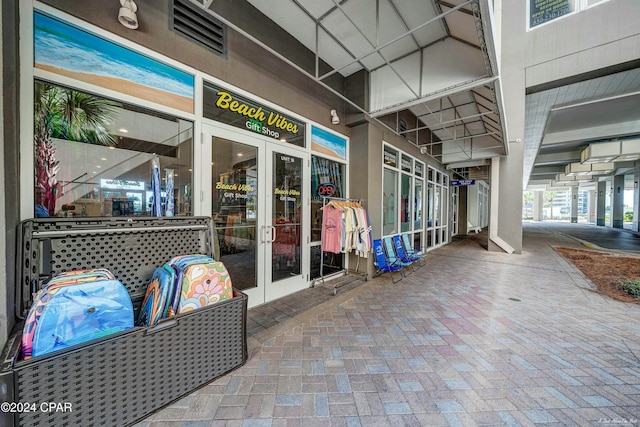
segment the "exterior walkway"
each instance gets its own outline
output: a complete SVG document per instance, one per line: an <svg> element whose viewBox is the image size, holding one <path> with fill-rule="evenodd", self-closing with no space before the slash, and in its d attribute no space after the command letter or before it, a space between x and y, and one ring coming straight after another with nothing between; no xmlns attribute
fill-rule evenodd
<svg viewBox="0 0 640 427"><path fill-rule="evenodd" d="M333 297L330 284L306 290L287 298L249 311L249 359L246 364L137 424L142 426L399 426L598 425L615 424L640 425L640 305L616 302L591 291L595 287L576 269L555 252L552 246L583 247L583 243L542 223L524 224L524 248L521 256L487 252L472 238L462 239L428 254L428 265L393 286L387 276L347 285Z"/></svg>

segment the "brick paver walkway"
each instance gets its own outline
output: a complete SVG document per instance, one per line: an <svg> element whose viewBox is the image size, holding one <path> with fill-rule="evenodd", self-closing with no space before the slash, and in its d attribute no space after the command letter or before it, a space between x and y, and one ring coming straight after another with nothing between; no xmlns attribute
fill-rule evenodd
<svg viewBox="0 0 640 427"><path fill-rule="evenodd" d="M245 365L147 418L137 427L202 426L421 426L640 425L640 306L616 302L591 291L594 286L553 250L552 246L579 247L579 242L551 232L540 225L525 226L524 249L520 256L485 251L471 240L462 240L429 253L426 266L394 285L384 275L330 296L328 287L305 290L278 303L292 308L320 292L325 297L304 311L284 316L263 329L259 325L271 305L249 311L249 323L254 326L249 341L249 359Z"/></svg>

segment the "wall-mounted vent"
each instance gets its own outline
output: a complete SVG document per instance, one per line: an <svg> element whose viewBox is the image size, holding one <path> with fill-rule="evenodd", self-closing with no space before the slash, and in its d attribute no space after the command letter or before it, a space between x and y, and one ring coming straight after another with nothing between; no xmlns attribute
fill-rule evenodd
<svg viewBox="0 0 640 427"><path fill-rule="evenodd" d="M406 135L407 127L407 122L402 119L400 119L399 122L399 129L400 135L403 139L407 139L407 133Z"/></svg>
<svg viewBox="0 0 640 427"><path fill-rule="evenodd" d="M214 52L219 55L226 56L226 26L205 11L195 5L187 0L173 0L172 10L170 12L170 28L177 33Z"/></svg>

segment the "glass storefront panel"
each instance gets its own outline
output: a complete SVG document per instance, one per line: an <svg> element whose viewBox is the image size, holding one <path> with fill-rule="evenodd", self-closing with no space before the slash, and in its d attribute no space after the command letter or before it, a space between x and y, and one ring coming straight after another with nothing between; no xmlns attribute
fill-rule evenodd
<svg viewBox="0 0 640 427"><path fill-rule="evenodd" d="M412 177L403 173L401 176L401 191L400 204L401 232L411 231L412 221L412 211L413 203L411 203L412 195Z"/></svg>
<svg viewBox="0 0 640 427"><path fill-rule="evenodd" d="M433 198L434 206L434 225L435 227L439 227L441 225L440 221L441 215L441 187L437 184L434 188L434 200Z"/></svg>
<svg viewBox="0 0 640 427"><path fill-rule="evenodd" d="M212 216L216 233L220 259L225 265L230 274L234 279L234 287L242 290L257 287L256 274L256 248L258 197L258 167L257 158L258 148L220 138L213 138L212 177Z"/></svg>
<svg viewBox="0 0 640 427"><path fill-rule="evenodd" d="M37 80L34 84L34 117L35 217L151 216L155 215L154 206L160 211L158 216L192 215L192 172L193 126L192 122L127 105L91 94Z"/></svg>
<svg viewBox="0 0 640 427"><path fill-rule="evenodd" d="M396 203L398 203L397 191L398 185L398 173L392 170L384 169L383 186L383 235L397 234L398 230L398 216Z"/></svg>
<svg viewBox="0 0 640 427"><path fill-rule="evenodd" d="M415 188L414 207L414 230L419 231L422 229L423 225L422 216L423 218L423 180L416 180Z"/></svg>
<svg viewBox="0 0 640 427"><path fill-rule="evenodd" d="M323 204L322 197L344 197L345 175L345 165L341 163L316 156L311 156L311 216L312 220L311 239L312 242L317 242L321 240L322 222L322 213L321 209Z"/></svg>
<svg viewBox="0 0 640 427"><path fill-rule="evenodd" d="M272 245L272 282L287 278L301 273L301 218L302 186L302 159L292 156L273 152L273 183L275 188L272 205L272 223L274 235Z"/></svg>
<svg viewBox="0 0 640 427"><path fill-rule="evenodd" d="M434 185L430 182L428 183L427 202L427 227L431 229L434 225L434 215L433 211L434 201ZM431 173L431 170L428 172Z"/></svg>

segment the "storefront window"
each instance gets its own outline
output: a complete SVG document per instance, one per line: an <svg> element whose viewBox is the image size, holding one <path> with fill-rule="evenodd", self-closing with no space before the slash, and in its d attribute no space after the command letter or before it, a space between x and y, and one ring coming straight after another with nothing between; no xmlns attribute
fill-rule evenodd
<svg viewBox="0 0 640 427"><path fill-rule="evenodd" d="M36 80L34 90L34 115L35 217L152 216L192 215L192 168L193 124L188 121L140 109L91 94Z"/></svg>
<svg viewBox="0 0 640 427"><path fill-rule="evenodd" d="M382 208L383 212L383 235L388 235L397 233L398 229L398 220L397 207L398 199L397 195L398 177L398 173L392 170L384 169L383 190L383 204Z"/></svg>
<svg viewBox="0 0 640 427"><path fill-rule="evenodd" d="M345 181L344 176L345 165L341 163L316 156L312 156L311 161L311 215L312 221L311 240L318 243L321 239L322 212L321 209L323 205L322 197L344 197L344 185Z"/></svg>
<svg viewBox="0 0 640 427"><path fill-rule="evenodd" d="M423 220L422 222L423 214L423 181L416 179L415 189L414 204L414 230L419 231L422 229L423 225Z"/></svg>
<svg viewBox="0 0 640 427"><path fill-rule="evenodd" d="M230 274L234 279L234 287L243 290L257 286L256 275L256 233L258 173L257 166L257 148L219 138L214 138L213 145L212 172L212 216L217 237L218 252L220 260L224 262Z"/></svg>
<svg viewBox="0 0 640 427"><path fill-rule="evenodd" d="M401 179L401 191L400 204L401 232L411 231L411 227L412 223L411 219L412 217L412 210L413 204L411 203L412 197L412 177L406 174L402 174Z"/></svg>
<svg viewBox="0 0 640 427"><path fill-rule="evenodd" d="M391 148L385 146L384 151L384 156L383 160L385 165L391 167L398 167L398 155L399 153Z"/></svg>

